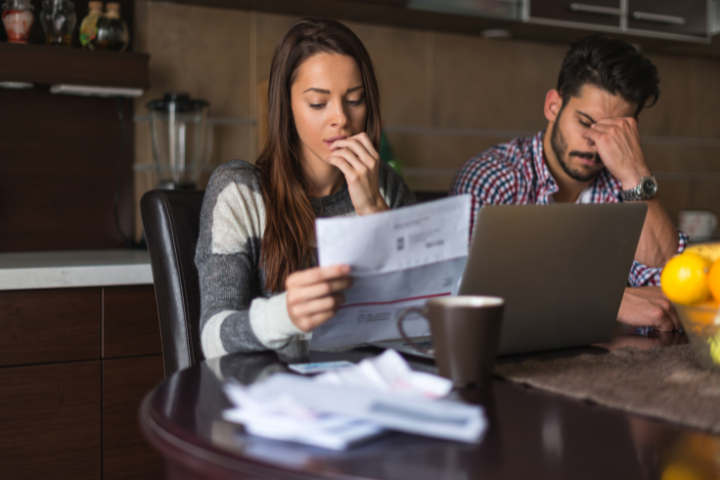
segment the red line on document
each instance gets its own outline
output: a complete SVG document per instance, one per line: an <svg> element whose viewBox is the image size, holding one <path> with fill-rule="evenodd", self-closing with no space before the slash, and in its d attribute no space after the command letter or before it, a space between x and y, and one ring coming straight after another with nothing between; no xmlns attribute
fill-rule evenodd
<svg viewBox="0 0 720 480"><path fill-rule="evenodd" d="M442 293L422 296L406 298L391 301L381 302L374 302L358 303L343 305L340 307L341 309L350 307L361 306L386 305L405 302L410 301L426 299L445 296L450 296L452 292L445 292L447 293Z"/></svg>

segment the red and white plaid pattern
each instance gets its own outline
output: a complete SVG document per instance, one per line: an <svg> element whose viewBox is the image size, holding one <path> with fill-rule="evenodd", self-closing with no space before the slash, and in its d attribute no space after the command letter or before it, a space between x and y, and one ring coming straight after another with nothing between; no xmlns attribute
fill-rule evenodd
<svg viewBox="0 0 720 480"><path fill-rule="evenodd" d="M472 194L471 232L478 209L484 204L544 204L553 203L551 196L558 191L558 187L545 162L543 152L544 129L532 138L516 138L507 143L493 146L465 163L455 176L449 195ZM590 185L591 195L584 200L588 203L611 203L622 202L620 182L605 169ZM660 285L661 268L653 268L634 261L628 279L628 284L635 287ZM678 254L686 248L688 237L678 230L679 236Z"/></svg>

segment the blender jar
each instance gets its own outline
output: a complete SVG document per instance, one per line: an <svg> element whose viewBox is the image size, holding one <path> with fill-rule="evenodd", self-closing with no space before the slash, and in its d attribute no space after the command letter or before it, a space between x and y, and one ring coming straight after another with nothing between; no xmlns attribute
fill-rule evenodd
<svg viewBox="0 0 720 480"><path fill-rule="evenodd" d="M174 93L166 93L162 99L153 100L147 104L150 116L151 139L155 169L159 180L158 188L173 189L195 189L202 169L202 158L205 151L207 110L210 103L203 100L191 99L188 94Z"/></svg>

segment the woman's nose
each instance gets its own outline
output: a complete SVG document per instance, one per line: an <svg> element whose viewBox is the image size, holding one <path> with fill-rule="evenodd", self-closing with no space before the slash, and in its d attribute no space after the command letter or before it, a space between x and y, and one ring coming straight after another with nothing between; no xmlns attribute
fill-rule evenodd
<svg viewBox="0 0 720 480"><path fill-rule="evenodd" d="M332 126L342 128L347 124L348 118L347 112L345 111L345 107L344 102L334 102L334 108L332 114Z"/></svg>

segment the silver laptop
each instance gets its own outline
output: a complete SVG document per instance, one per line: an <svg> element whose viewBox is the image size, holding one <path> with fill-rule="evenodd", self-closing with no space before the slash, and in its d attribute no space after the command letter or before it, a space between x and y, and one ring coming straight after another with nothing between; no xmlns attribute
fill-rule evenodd
<svg viewBox="0 0 720 480"><path fill-rule="evenodd" d="M574 204L485 206L479 210L466 267L459 291L460 295L488 295L504 297L505 304L498 355L503 355L580 346L609 340L624 291L647 211L645 202L611 204ZM378 346L418 354L412 347L400 340L373 343ZM430 337L418 341L430 342Z"/></svg>

